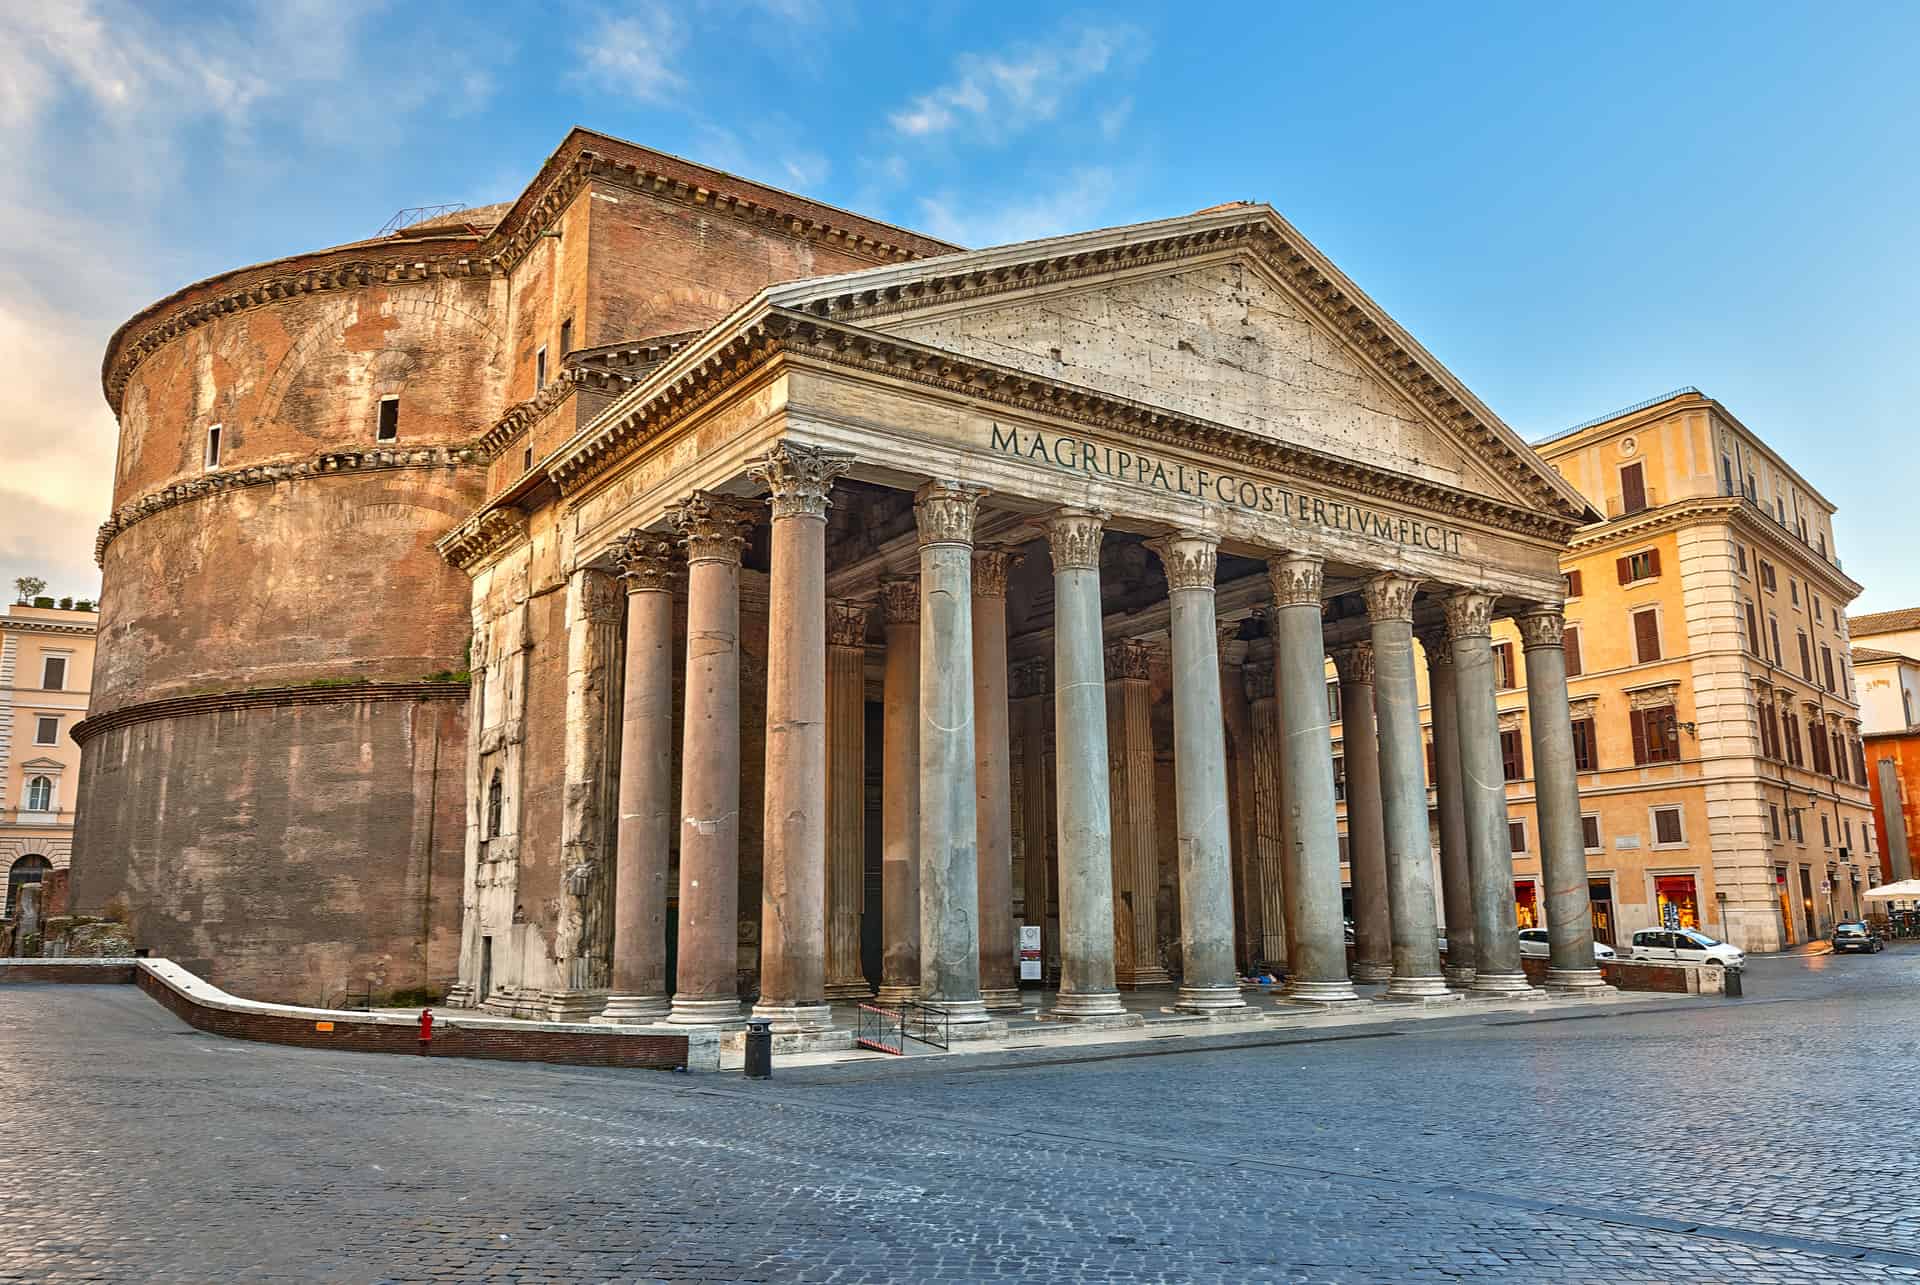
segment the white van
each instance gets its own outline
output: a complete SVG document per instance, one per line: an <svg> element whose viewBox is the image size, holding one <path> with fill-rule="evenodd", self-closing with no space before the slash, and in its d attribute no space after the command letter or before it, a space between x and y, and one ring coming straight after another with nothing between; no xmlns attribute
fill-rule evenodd
<svg viewBox="0 0 1920 1285"><path fill-rule="evenodd" d="M1672 930L1657 928L1640 930L1634 933L1629 958L1657 962L1677 962L1703 964L1737 969L1744 966L1745 952L1695 929Z"/></svg>

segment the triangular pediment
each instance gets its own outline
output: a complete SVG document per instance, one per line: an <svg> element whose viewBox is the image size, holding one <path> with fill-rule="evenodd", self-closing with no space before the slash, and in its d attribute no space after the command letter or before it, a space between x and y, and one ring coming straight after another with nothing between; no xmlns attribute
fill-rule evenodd
<svg viewBox="0 0 1920 1285"><path fill-rule="evenodd" d="M1266 206L1236 206L1179 219L964 254L774 288L766 301L956 354L1502 502L1586 521L1589 507L1538 455Z"/></svg>

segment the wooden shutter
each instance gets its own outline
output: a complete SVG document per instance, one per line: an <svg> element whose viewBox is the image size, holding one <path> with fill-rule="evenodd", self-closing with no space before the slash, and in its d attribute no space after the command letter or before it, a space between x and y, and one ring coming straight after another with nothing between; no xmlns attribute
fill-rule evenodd
<svg viewBox="0 0 1920 1285"><path fill-rule="evenodd" d="M1567 593L1569 597L1582 597L1582 572L1578 570L1573 570L1565 573L1565 577L1567 585Z"/></svg>
<svg viewBox="0 0 1920 1285"><path fill-rule="evenodd" d="M1657 548L1644 551L1648 569L1647 574L1649 578L1658 577L1661 572L1661 567L1659 551Z"/></svg>
<svg viewBox="0 0 1920 1285"><path fill-rule="evenodd" d="M1624 556L1616 559L1616 567L1618 582L1623 585L1630 583L1633 578L1630 558Z"/></svg>
<svg viewBox="0 0 1920 1285"><path fill-rule="evenodd" d="M1524 778L1525 768L1521 734L1517 729L1501 732L1501 743L1504 779L1508 781L1517 781Z"/></svg>
<svg viewBox="0 0 1920 1285"><path fill-rule="evenodd" d="M1583 846L1588 851L1594 851L1599 849L1601 844L1598 817L1591 815L1582 815L1582 826Z"/></svg>
<svg viewBox="0 0 1920 1285"><path fill-rule="evenodd" d="M1578 629L1568 628L1563 633L1563 646L1566 672L1569 677L1578 676L1583 672L1581 649Z"/></svg>
<svg viewBox="0 0 1920 1285"><path fill-rule="evenodd" d="M1804 632L1798 632L1797 637L1800 660L1804 678L1811 682L1813 674L1810 652L1807 636Z"/></svg>
<svg viewBox="0 0 1920 1285"><path fill-rule="evenodd" d="M1823 644L1821 648L1825 685L1829 693L1837 690L1835 678L1835 673L1831 648Z"/></svg>
<svg viewBox="0 0 1920 1285"><path fill-rule="evenodd" d="M1754 655L1764 657L1765 649L1763 641L1759 633L1756 612L1752 602L1747 602L1744 606L1751 651Z"/></svg>
<svg viewBox="0 0 1920 1285"><path fill-rule="evenodd" d="M1643 663L1660 660L1661 654L1657 611L1646 609L1634 613L1633 618L1637 662Z"/></svg>
<svg viewBox="0 0 1920 1285"><path fill-rule="evenodd" d="M1630 724L1634 758L1635 764L1644 764L1648 762L1646 739L1646 711L1639 709L1630 710Z"/></svg>
<svg viewBox="0 0 1920 1285"><path fill-rule="evenodd" d="M1642 466L1637 462L1623 467L1620 471L1622 494L1622 506L1625 513L1636 513L1646 508L1647 500Z"/></svg>
<svg viewBox="0 0 1920 1285"><path fill-rule="evenodd" d="M1577 771L1597 771L1597 741L1593 719L1579 719L1572 722L1573 742L1575 766Z"/></svg>

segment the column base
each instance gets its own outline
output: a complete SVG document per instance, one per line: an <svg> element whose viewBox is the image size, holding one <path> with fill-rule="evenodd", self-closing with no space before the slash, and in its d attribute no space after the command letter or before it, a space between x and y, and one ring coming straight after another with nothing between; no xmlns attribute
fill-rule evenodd
<svg viewBox="0 0 1920 1285"><path fill-rule="evenodd" d="M1375 984L1388 982L1392 977L1392 967L1390 963L1356 962L1351 970L1352 980L1357 983L1366 984Z"/></svg>
<svg viewBox="0 0 1920 1285"><path fill-rule="evenodd" d="M982 1000L986 1009L991 1012L1019 1011L1024 1007L1020 991L1017 987L1004 989L982 989Z"/></svg>
<svg viewBox="0 0 1920 1285"><path fill-rule="evenodd" d="M461 982L452 987L448 992L443 1002L443 1006L457 1008L470 1008L477 1007L479 1000L475 987L467 983Z"/></svg>
<svg viewBox="0 0 1920 1285"><path fill-rule="evenodd" d="M1131 973L1119 979L1117 983L1121 989L1147 989L1174 986L1174 980L1161 966L1143 968L1137 968Z"/></svg>
<svg viewBox="0 0 1920 1285"><path fill-rule="evenodd" d="M1296 979L1288 981L1281 997L1284 1002L1319 1006L1357 1003L1360 998L1349 981L1316 981Z"/></svg>
<svg viewBox="0 0 1920 1285"><path fill-rule="evenodd" d="M1121 1001L1117 991L1080 993L1058 992L1053 1006L1046 1015L1056 1019L1088 1019L1130 1016Z"/></svg>
<svg viewBox="0 0 1920 1285"><path fill-rule="evenodd" d="M946 1014L950 1026L957 1028L964 1026L991 1022L983 1001L979 999L960 999L938 1000L928 998L920 1001L925 1008Z"/></svg>
<svg viewBox="0 0 1920 1285"><path fill-rule="evenodd" d="M1556 993L1571 995L1595 995L1607 992L1612 989L1605 981L1600 969L1556 969L1550 968L1545 979L1545 989Z"/></svg>
<svg viewBox="0 0 1920 1285"><path fill-rule="evenodd" d="M587 1023L602 1010L609 997L605 991L565 990L548 993L546 1004L546 1020L561 1023Z"/></svg>
<svg viewBox="0 0 1920 1285"><path fill-rule="evenodd" d="M824 988L824 996L829 1000L855 1000L864 1001L873 997L874 990L862 977L846 981L837 982L829 981Z"/></svg>
<svg viewBox="0 0 1920 1285"><path fill-rule="evenodd" d="M1242 998L1239 987L1235 986L1181 986L1175 1008L1179 1012L1213 1018L1231 1019L1246 1015L1259 1015Z"/></svg>
<svg viewBox="0 0 1920 1285"><path fill-rule="evenodd" d="M771 1021L771 1031L776 1035L809 1035L823 1033L833 1029L831 1010L826 1004L785 1005L758 1003L753 1006L751 1013L752 1017Z"/></svg>
<svg viewBox="0 0 1920 1285"><path fill-rule="evenodd" d="M1442 971L1447 984L1451 989L1466 990L1472 986L1476 971L1473 966L1444 965Z"/></svg>
<svg viewBox="0 0 1920 1285"><path fill-rule="evenodd" d="M896 1008L912 1002L917 1002L919 998L919 989L917 985L882 984L873 999L878 1006Z"/></svg>
<svg viewBox="0 0 1920 1285"><path fill-rule="evenodd" d="M1477 971L1469 993L1472 997L1497 999L1529 994L1534 990L1523 972L1503 973L1490 973Z"/></svg>
<svg viewBox="0 0 1920 1285"><path fill-rule="evenodd" d="M654 1024L665 1020L671 1008L671 1000L663 995L611 995L600 1013L591 1019L596 1024Z"/></svg>
<svg viewBox="0 0 1920 1285"><path fill-rule="evenodd" d="M676 996L672 1000L666 1022L676 1025L731 1027L739 1025L743 1021L739 1001L735 996L722 999Z"/></svg>
<svg viewBox="0 0 1920 1285"><path fill-rule="evenodd" d="M1382 999L1390 1001L1454 1000L1460 997L1449 989L1445 977L1437 975L1396 977L1389 981L1386 992Z"/></svg>

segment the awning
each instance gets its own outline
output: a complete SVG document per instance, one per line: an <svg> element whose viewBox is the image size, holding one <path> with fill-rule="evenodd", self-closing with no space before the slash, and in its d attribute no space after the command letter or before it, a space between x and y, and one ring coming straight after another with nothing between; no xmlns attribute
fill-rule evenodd
<svg viewBox="0 0 1920 1285"><path fill-rule="evenodd" d="M1920 879L1911 879L1882 885L1866 891L1863 899L1867 901L1881 900L1920 901Z"/></svg>

